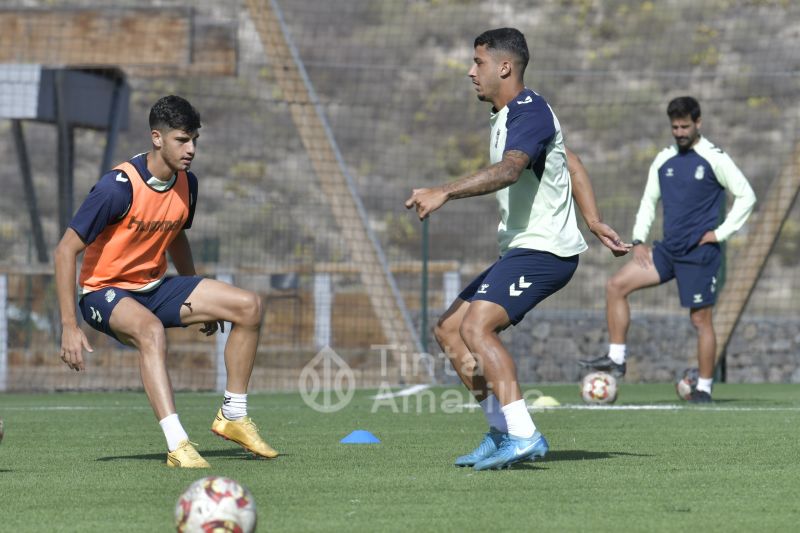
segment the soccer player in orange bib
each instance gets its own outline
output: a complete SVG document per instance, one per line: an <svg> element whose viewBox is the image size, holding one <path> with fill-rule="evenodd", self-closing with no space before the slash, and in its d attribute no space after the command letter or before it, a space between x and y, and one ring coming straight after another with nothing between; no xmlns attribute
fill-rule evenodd
<svg viewBox="0 0 800 533"><path fill-rule="evenodd" d="M102 176L79 208L55 251L55 270L62 329L60 357L68 367L79 372L85 368L83 350L93 350L77 323L75 305L76 256L85 253L78 281L81 313L85 321L96 329L139 350L142 384L165 436L168 448L167 466L204 469L210 466L194 447L176 414L173 391L166 367L167 346L165 328L204 324L200 331L212 336L226 321L233 324L225 349L227 381L223 404L212 424L211 431L261 457L272 458L279 454L264 441L247 413L247 388L252 371L261 327L262 305L259 295L222 282L197 276L186 231L191 227L197 198L198 180L189 170L194 157L201 124L198 112L183 98L171 95L162 98L150 109L151 150L133 157ZM166 276L168 253L179 275Z"/></svg>

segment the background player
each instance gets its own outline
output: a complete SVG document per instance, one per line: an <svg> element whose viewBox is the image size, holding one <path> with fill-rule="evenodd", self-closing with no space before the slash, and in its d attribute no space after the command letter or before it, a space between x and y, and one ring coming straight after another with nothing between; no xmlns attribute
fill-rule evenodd
<svg viewBox="0 0 800 533"><path fill-rule="evenodd" d="M675 278L678 284L681 305L690 309L690 318L698 334L697 352L699 375L697 387L690 400L696 403L710 402L716 349L716 341L712 318L712 310L717 298L717 278L723 257L720 244L743 226L757 199L746 178L727 154L701 135L701 110L698 102L688 95L671 100L667 108L675 144L661 151L651 165L647 182L633 230L633 258L606 283L607 319L610 343L608 353L595 359L580 361L583 366L612 372L618 376L624 375L626 370L626 336L631 317L627 296L642 288L661 284ZM645 244L660 199L663 207L663 240L655 241L652 249ZM721 224L726 188L736 199L730 211Z"/></svg>

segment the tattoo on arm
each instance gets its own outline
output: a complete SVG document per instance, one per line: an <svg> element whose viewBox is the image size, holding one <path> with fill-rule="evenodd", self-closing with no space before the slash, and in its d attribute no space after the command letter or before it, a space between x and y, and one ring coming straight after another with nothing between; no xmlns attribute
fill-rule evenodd
<svg viewBox="0 0 800 533"><path fill-rule="evenodd" d="M478 171L470 175L445 185L444 190L450 198L455 199L482 195L497 191L516 182L524 169L528 166L530 160L526 153L516 150L511 150L504 153L503 160Z"/></svg>

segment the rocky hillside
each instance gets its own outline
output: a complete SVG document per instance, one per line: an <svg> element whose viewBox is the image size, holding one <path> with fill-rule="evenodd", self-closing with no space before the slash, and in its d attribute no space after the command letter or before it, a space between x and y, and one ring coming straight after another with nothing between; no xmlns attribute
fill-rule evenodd
<svg viewBox="0 0 800 533"><path fill-rule="evenodd" d="M628 236L650 160L671 139L664 110L670 97L693 93L703 104L705 133L730 153L752 181L761 198L797 146L800 123L800 4L786 0L613 0L484 1L470 0L279 0L283 16L374 229L392 260L419 259L420 225L401 205L412 188L447 181L487 163L488 106L476 100L466 76L472 58L472 38L487 28L514 25L526 33L533 56L525 81L549 100L562 123L569 147L581 155L590 171L604 218ZM231 27L237 41L237 77L132 77L131 126L121 136L115 153L117 160L148 149L146 114L149 107L162 94L176 92L189 97L203 113L204 125L195 169L201 179L200 213L191 235L200 262L270 269L287 269L317 261L347 261L344 239L337 230L308 159L289 112L286 96L276 86L277 72L266 57L244 2L178 1L9 0L8 8L72 9L98 5L113 9L148 6L193 7L198 27L209 20ZM431 220L431 258L462 261L468 271L477 269L495 256L496 209L491 197L454 202ZM29 225L8 123L0 122L0 186L0 261L8 266L28 263L32 258ZM57 242L54 127L47 125L25 124L48 245ZM796 207L767 271L784 290L778 296L796 302L800 284L797 272L800 210ZM76 198L82 198L97 178L103 143L101 132L76 131ZM618 264L592 241L580 272L582 305L597 306L606 274ZM746 244L746 231L731 243L731 252Z"/></svg>

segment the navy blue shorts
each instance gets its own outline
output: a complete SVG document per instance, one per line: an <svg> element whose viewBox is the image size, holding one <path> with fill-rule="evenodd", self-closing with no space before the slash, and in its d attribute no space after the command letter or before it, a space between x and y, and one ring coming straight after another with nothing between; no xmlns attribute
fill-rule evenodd
<svg viewBox="0 0 800 533"><path fill-rule="evenodd" d="M677 282L682 306L688 308L700 308L715 304L717 296L717 279L723 256L720 245L716 243L705 244L692 249L686 254L682 256L671 255L657 240L654 244L653 253L653 261L660 278L660 282L664 283L674 278Z"/></svg>
<svg viewBox="0 0 800 533"><path fill-rule="evenodd" d="M176 277L166 277L160 285L148 292L135 292L115 287L108 287L86 294L80 299L79 306L85 321L95 329L119 340L111 329L109 323L112 311L123 298L128 297L132 298L148 309L159 318L165 328L184 326L180 318L180 308L203 278L198 276L178 276Z"/></svg>
<svg viewBox="0 0 800 533"><path fill-rule="evenodd" d="M507 313L511 323L515 325L521 321L525 314L546 298L564 287L572 277L578 266L578 255L567 257L560 257L548 252L519 248L509 251L491 266L472 281L459 295L461 299L470 302L477 300L486 300L502 306Z"/></svg>

